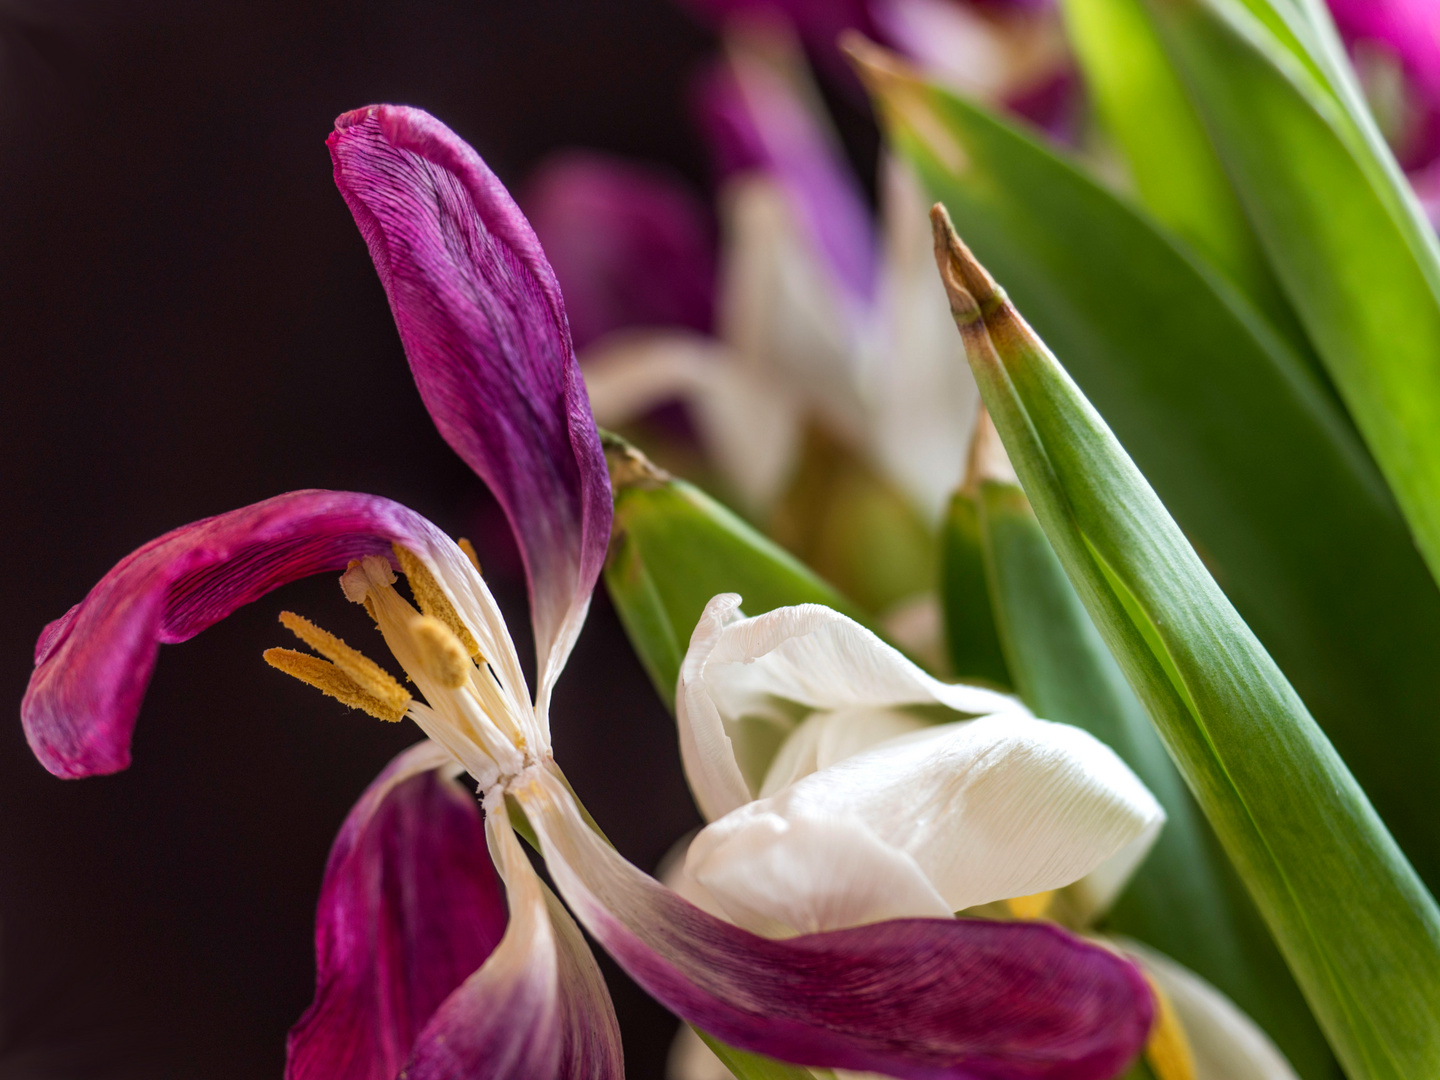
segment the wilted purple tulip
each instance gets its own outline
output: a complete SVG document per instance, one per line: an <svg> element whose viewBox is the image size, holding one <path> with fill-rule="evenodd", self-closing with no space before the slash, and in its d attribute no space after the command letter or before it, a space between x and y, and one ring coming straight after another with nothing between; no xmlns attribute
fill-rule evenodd
<svg viewBox="0 0 1440 1080"><path fill-rule="evenodd" d="M271 664L378 718L413 720L430 738L398 757L360 798L331 850L317 917L317 998L290 1035L287 1076L331 1080L622 1077L619 1036L606 989L576 923L536 876L517 839L511 813L523 811L558 890L577 919L642 987L682 1018L736 1046L800 1063L884 1072L898 1077L1102 1080L1136 1055L1152 1019L1151 993L1129 961L1049 926L917 917L772 941L698 909L627 862L593 829L553 760L548 717L551 692L583 622L610 535L611 491L554 275L527 221L480 157L439 122L415 109L380 105L341 116L329 141L338 184L370 248L422 396L442 435L497 494L525 558L537 655L537 690L531 697L508 629L470 554L417 514L385 498L303 490L183 527L132 552L41 637L22 714L32 749L52 773L74 778L126 768L131 734L160 644L183 641L280 585L313 573L341 571L345 597L365 606L422 702L383 668L298 615L281 619L315 654L272 649ZM455 779L463 770L479 787L484 811ZM414 605L396 589L396 570L406 575Z"/></svg>

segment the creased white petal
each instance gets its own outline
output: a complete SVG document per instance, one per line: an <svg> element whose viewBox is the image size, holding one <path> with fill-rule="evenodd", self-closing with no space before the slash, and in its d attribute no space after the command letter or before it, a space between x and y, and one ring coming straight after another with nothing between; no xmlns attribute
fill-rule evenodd
<svg viewBox="0 0 1440 1080"><path fill-rule="evenodd" d="M697 334L668 331L623 331L601 340L581 358L594 415L601 426L618 426L638 418L662 404L676 400L684 403L709 456L751 509L765 509L777 498L795 467L805 406L789 384L762 367L746 363L729 347Z"/></svg>
<svg viewBox="0 0 1440 1080"><path fill-rule="evenodd" d="M777 751L800 715L809 710L851 711L857 718L906 705L941 705L966 716L1001 711L1030 715L1016 698L983 688L937 681L859 624L820 605L799 605L747 619L739 613L740 597L724 593L710 601L695 628L677 685L677 718L683 762L689 784L704 817L712 821L760 793ZM762 740L756 732L769 728L771 738ZM875 741L859 732L859 742Z"/></svg>
<svg viewBox="0 0 1440 1080"><path fill-rule="evenodd" d="M1012 714L944 725L898 737L805 777L771 798L755 801L704 828L692 845L687 867L726 910L753 923L765 919L800 930L813 928L787 921L796 917L819 918L850 910L844 892L857 887L852 868L839 862L830 876L795 850L802 842L828 845L837 828L847 829L856 853L873 853L871 839L911 859L950 911L1061 887L1075 881L1164 820L1162 810L1135 775L1109 748L1079 729Z"/></svg>
<svg viewBox="0 0 1440 1080"><path fill-rule="evenodd" d="M698 834L687 860L687 870L719 903L732 922L768 937L815 932L902 917L949 917L951 910L910 854L877 838L859 816L784 816L765 810L763 802L750 803Z"/></svg>
<svg viewBox="0 0 1440 1080"><path fill-rule="evenodd" d="M731 736L704 682L703 675L707 661L727 625L739 619L739 596L724 594L711 599L694 630L677 684L676 711L682 762L689 785L702 814L708 820L712 820L742 805L751 798L750 788L740 770Z"/></svg>
<svg viewBox="0 0 1440 1080"><path fill-rule="evenodd" d="M1138 836L1108 858L1093 870L1067 888L1067 899L1078 925L1092 926L1107 912L1151 850L1164 824L1164 817L1156 819Z"/></svg>
<svg viewBox="0 0 1440 1080"><path fill-rule="evenodd" d="M1026 715L1028 711L1013 697L974 685L941 683L868 630L830 608L809 604L785 608L725 625L702 667L703 681L719 711L727 721L749 714L774 713L774 698L815 709L833 710L852 707L893 707L907 705L941 705L963 714L976 715L1005 711Z"/></svg>
<svg viewBox="0 0 1440 1080"><path fill-rule="evenodd" d="M1169 998L1186 1033L1194 1056L1197 1080L1299 1080L1288 1061L1265 1032L1227 997L1198 975L1166 956L1138 942L1120 938L1117 943L1136 958Z"/></svg>
<svg viewBox="0 0 1440 1080"><path fill-rule="evenodd" d="M815 712L790 733L776 754L759 791L759 796L765 799L805 776L895 737L922 729L928 725L917 718L894 710L868 707L858 707L828 712Z"/></svg>

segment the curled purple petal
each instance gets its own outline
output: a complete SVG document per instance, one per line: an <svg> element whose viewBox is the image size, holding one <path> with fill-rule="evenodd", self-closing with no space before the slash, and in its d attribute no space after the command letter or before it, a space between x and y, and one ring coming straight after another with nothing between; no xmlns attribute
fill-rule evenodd
<svg viewBox="0 0 1440 1080"><path fill-rule="evenodd" d="M781 185L819 253L823 255L839 287L856 303L871 304L876 292L878 257L877 240L866 200L828 124L819 98L804 71L803 61L780 34L756 33L735 36L731 55L705 75L698 84L697 100L700 117L722 174L758 169Z"/></svg>
<svg viewBox="0 0 1440 1080"><path fill-rule="evenodd" d="M605 155L571 150L545 161L531 178L524 200L525 209L563 288L575 346L581 348L612 331L627 327L683 327L706 333L712 329L715 280L714 235L706 207L696 195L667 173Z"/></svg>
<svg viewBox="0 0 1440 1080"><path fill-rule="evenodd" d="M507 920L504 896L486 847L485 830L476 797L445 773L455 764L447 751L426 741L400 754L370 785L345 820L327 861L316 918L316 992L314 1001L289 1034L286 1080L393 1080L410 1055L418 1034L444 1000L487 959L503 936Z"/></svg>
<svg viewBox="0 0 1440 1080"><path fill-rule="evenodd" d="M1130 961L1050 925L957 919L904 919L780 940L759 937L706 913L634 868L587 827L561 779L539 770L533 782L514 791L540 839L552 878L581 923L643 988L682 1018L735 1046L799 1064L873 1071L916 1080L1105 1080L1140 1053L1153 1018L1153 1002L1143 977Z"/></svg>
<svg viewBox="0 0 1440 1080"><path fill-rule="evenodd" d="M422 555L438 541L449 543L434 526L414 512L385 498L353 493L313 490L293 492L181 527L137 549L106 574L81 603L44 629L36 648L35 665L21 709L27 740L42 764L57 776L72 778L120 771L129 766L131 734L161 644L181 642L281 585L316 573L343 569L350 560L374 553L388 553L396 541Z"/></svg>
<svg viewBox="0 0 1440 1080"><path fill-rule="evenodd" d="M608 476L573 347L558 283L528 222L504 187L476 152L432 116L415 108L381 105L343 114L328 140L337 183L370 249L422 397L443 437L490 486L509 518L526 564L539 662L538 699L542 705L579 631L608 541L612 509Z"/></svg>
<svg viewBox="0 0 1440 1080"><path fill-rule="evenodd" d="M1349 47L1377 47L1398 61L1404 73L1415 113L1406 126L1407 130L1398 134L1396 152L1406 170L1421 168L1440 158L1440 7L1431 0L1328 0L1337 26Z"/></svg>
<svg viewBox="0 0 1440 1080"><path fill-rule="evenodd" d="M503 799L498 799L487 811L486 831L494 858L506 883L511 919L500 944L485 963L444 1002L418 1038L412 1058L401 1075L412 1080L623 1080L624 1070L618 1026L603 979L580 932L553 894L538 879L511 828Z"/></svg>

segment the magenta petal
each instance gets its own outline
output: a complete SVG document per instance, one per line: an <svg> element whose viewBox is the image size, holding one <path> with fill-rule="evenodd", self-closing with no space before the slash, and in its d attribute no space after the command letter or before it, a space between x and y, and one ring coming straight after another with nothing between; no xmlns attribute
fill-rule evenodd
<svg viewBox="0 0 1440 1080"><path fill-rule="evenodd" d="M586 929L643 988L677 1015L733 1045L798 1064L873 1071L915 1080L1104 1080L1117 1074L1142 1048L1153 1017L1153 1001L1142 974L1127 959L1049 925L976 920L904 919L781 940L764 939L709 915L632 866L587 828L563 782L548 773L515 792L541 841L548 867L559 890Z"/></svg>
<svg viewBox="0 0 1440 1080"><path fill-rule="evenodd" d="M312 490L294 492L178 528L134 551L106 574L81 603L44 629L37 644L34 670L21 708L22 718L31 749L50 772L67 778L117 772L129 766L131 734L161 644L183 641L279 586L318 572L343 569L350 560L372 553L388 553L394 541L422 554L440 533L425 519L391 500L354 493Z"/></svg>
<svg viewBox="0 0 1440 1080"><path fill-rule="evenodd" d="M419 1037L412 1057L402 1075L408 1080L623 1080L624 1070L618 1027L604 981L580 932L553 894L540 882L513 833L503 799L493 805L486 826L494 858L506 883L511 918L503 939L486 963L444 1002Z"/></svg>
<svg viewBox="0 0 1440 1080"><path fill-rule="evenodd" d="M500 883L489 857L481 814L474 794L443 773L455 764L446 750L427 741L400 754L371 784L347 817L332 848L321 889L316 926L317 980L314 1002L290 1033L286 1080L392 1080L409 1057L417 1035L443 1001L490 956L505 931L507 915Z"/></svg>
<svg viewBox="0 0 1440 1080"><path fill-rule="evenodd" d="M706 208L699 198L667 173L601 154L573 150L547 160L531 178L523 204L562 286L577 349L614 330L634 326L680 326L707 333L712 328L715 279L714 242Z"/></svg>
<svg viewBox="0 0 1440 1080"><path fill-rule="evenodd" d="M867 202L820 108L818 94L806 84L802 57L785 54L784 38L766 38L764 52L743 45L701 80L698 89L699 118L710 140L720 170L729 173L756 169L770 175L786 192L818 253L824 257L838 285L848 293L851 301L867 305L875 296L878 268L877 242Z"/></svg>
<svg viewBox="0 0 1440 1080"><path fill-rule="evenodd" d="M420 392L441 434L494 491L514 529L528 571L543 700L577 634L608 543L612 507L608 476L571 340L559 285L527 220L479 155L436 119L416 108L374 106L342 115L328 140L337 183L369 247Z"/></svg>

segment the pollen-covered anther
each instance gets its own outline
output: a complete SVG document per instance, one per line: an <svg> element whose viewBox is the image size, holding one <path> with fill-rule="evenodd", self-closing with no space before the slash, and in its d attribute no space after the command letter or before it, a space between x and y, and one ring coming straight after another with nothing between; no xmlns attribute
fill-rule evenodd
<svg viewBox="0 0 1440 1080"><path fill-rule="evenodd" d="M470 682L475 666L460 639L442 622L433 616L421 615L410 622L410 629L418 647L417 651L429 675L449 689L458 689Z"/></svg>
<svg viewBox="0 0 1440 1080"><path fill-rule="evenodd" d="M1049 911L1056 897L1054 889L1025 896L1009 898L1005 902L1010 913L1015 919L1029 921L1044 918Z"/></svg>
<svg viewBox="0 0 1440 1080"><path fill-rule="evenodd" d="M483 573L476 549L470 541L463 537L457 539L457 545L466 556L478 574L484 575Z"/></svg>
<svg viewBox="0 0 1440 1080"><path fill-rule="evenodd" d="M379 665L340 639L293 612L281 612L280 622L301 640L342 671L358 686L367 693L383 701L408 701L409 696L395 679Z"/></svg>
<svg viewBox="0 0 1440 1080"><path fill-rule="evenodd" d="M271 648L262 655L267 663L351 707L388 722L397 722L403 718L411 702L410 698L396 683L393 689L399 693L382 698L368 692L334 664L322 658L284 648Z"/></svg>
<svg viewBox="0 0 1440 1080"><path fill-rule="evenodd" d="M442 622L459 640L467 651L467 656L479 656L481 651L479 645L456 611L448 596L428 568L415 554L395 543L393 549L402 571L408 580L412 594L423 613Z"/></svg>

